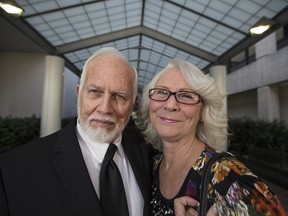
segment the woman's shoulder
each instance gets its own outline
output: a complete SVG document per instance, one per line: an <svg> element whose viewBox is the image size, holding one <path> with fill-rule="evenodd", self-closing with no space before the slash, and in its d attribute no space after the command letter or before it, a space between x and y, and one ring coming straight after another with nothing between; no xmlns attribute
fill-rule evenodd
<svg viewBox="0 0 288 216"><path fill-rule="evenodd" d="M208 161L212 160L214 157L214 161L211 167L211 172L215 173L220 171L220 169L222 173L225 169L228 172L233 172L237 175L241 176L245 175L253 177L258 177L248 168L247 168L245 164L237 158L231 153L217 150L207 145L206 145L205 149L203 152L203 156L204 164L203 166L208 163Z"/></svg>
<svg viewBox="0 0 288 216"><path fill-rule="evenodd" d="M236 211L242 215L253 213L264 215L284 215L282 207L278 200L278 199L262 180L256 175L242 162L230 153L227 153L225 156L221 157L214 162L209 171L210 175L210 194L214 194L214 202L216 202L218 207L218 211L220 215L229 214ZM255 206L255 201L258 204Z"/></svg>
<svg viewBox="0 0 288 216"><path fill-rule="evenodd" d="M205 147L204 149L193 166L194 170L198 171L199 172L203 169L208 162L218 151L215 149L206 144L205 143Z"/></svg>
<svg viewBox="0 0 288 216"><path fill-rule="evenodd" d="M242 162L231 153L217 150L205 144L205 148L194 165L193 168L198 171L201 175L208 163L211 163L211 167L210 170L206 170L212 174L220 174L218 173L224 174L225 178L226 176L227 178L232 171L237 176L244 176L246 175L252 177L257 178L257 176L251 172L251 170L245 166Z"/></svg>

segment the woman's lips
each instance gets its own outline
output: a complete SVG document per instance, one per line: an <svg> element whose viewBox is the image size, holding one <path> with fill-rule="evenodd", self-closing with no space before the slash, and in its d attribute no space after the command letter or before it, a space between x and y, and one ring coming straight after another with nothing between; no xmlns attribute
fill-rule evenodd
<svg viewBox="0 0 288 216"><path fill-rule="evenodd" d="M164 117L160 117L161 120L168 123L175 123L179 121L172 119Z"/></svg>

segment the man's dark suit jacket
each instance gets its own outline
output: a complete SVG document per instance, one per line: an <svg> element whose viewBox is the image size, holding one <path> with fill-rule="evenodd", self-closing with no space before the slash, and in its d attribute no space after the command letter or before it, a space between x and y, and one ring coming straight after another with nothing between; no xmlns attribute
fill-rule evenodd
<svg viewBox="0 0 288 216"><path fill-rule="evenodd" d="M60 131L53 134L17 148L9 151L0 156L0 215L3 216L9 215L14 216L70 216L78 215L87 216L103 216L98 197L95 191L89 176L76 135L76 119ZM123 134L122 142L125 153L129 160L142 193L145 203L143 215L149 215L150 187L149 152L145 143L137 131L126 128Z"/></svg>

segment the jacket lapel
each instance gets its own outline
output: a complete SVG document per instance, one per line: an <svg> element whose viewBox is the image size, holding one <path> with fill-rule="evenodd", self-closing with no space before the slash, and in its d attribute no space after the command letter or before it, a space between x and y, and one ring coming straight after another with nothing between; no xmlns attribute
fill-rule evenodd
<svg viewBox="0 0 288 216"><path fill-rule="evenodd" d="M79 144L77 140L76 134L75 129L76 131L76 121L73 121L60 132L58 140L56 146L55 151L56 155L54 159L54 164L60 178L63 184L73 201L78 211L79 215L103 215L98 197L91 182L90 177L85 164Z"/></svg>

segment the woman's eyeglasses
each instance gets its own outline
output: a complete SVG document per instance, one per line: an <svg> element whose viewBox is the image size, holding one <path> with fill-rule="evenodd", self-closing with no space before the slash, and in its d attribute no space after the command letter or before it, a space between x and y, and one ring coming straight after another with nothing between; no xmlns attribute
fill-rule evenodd
<svg viewBox="0 0 288 216"><path fill-rule="evenodd" d="M201 96L198 94L194 92L190 91L182 91L172 92L166 89L156 88L154 88L149 90L149 97L151 100L158 101L166 101L171 97L169 96L174 95L175 98L178 103L186 104L191 105L198 104L201 100Z"/></svg>

